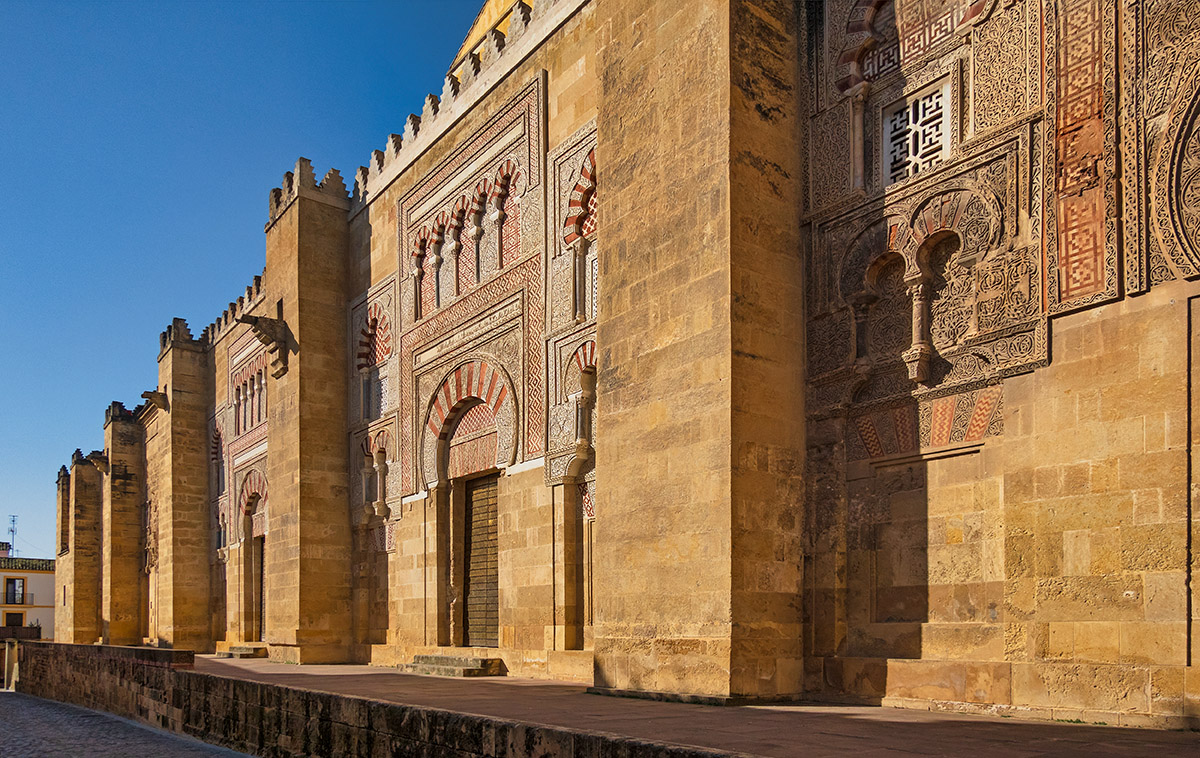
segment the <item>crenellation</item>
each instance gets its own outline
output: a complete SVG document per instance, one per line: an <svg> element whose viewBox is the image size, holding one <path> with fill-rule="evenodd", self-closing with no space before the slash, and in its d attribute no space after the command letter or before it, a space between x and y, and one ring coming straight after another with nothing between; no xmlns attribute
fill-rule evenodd
<svg viewBox="0 0 1200 758"><path fill-rule="evenodd" d="M455 74L451 73L446 75L440 99L441 102L452 102L458 96L460 89L460 80Z"/></svg>
<svg viewBox="0 0 1200 758"><path fill-rule="evenodd" d="M506 35L498 29L492 29L485 35L484 50L484 59L490 64L500 57L504 50L506 45Z"/></svg>
<svg viewBox="0 0 1200 758"><path fill-rule="evenodd" d="M513 7L509 21L506 34L508 42L512 42L518 39L527 29L532 18L532 7L522 0L518 0Z"/></svg>
<svg viewBox="0 0 1200 758"><path fill-rule="evenodd" d="M76 590L63 637L93 642L117 621L122 636L216 650L252 645L278 661L407 664L418 655L494 654L512 675L583 680L604 693L705 696L721 703L795 698L1020 713L1041 709L1098 719L1169 723L1153 683L1187 683L1200 640L1186 616L1200 601L1194 588L1191 408L1200 348L1200 235L1195 226L1200 36L1177 41L1145 82L1137 46L1163 24L1152 4L1114 0L830 2L815 10L785 0L488 0L435 94L347 182L301 158L270 194L264 269L198 337L178 318L160 335L159 385L132 414L116 403L106 411L106 453L76 454L60 474L60 512L86 511L63 566L63 588L94 588L96 609ZM1150 109L1132 96L1142 83L1179 92Z"/></svg>
<svg viewBox="0 0 1200 758"><path fill-rule="evenodd" d="M430 123L437 115L440 108L440 99L437 95L430 93L425 98L421 116L422 123Z"/></svg>
<svg viewBox="0 0 1200 758"><path fill-rule="evenodd" d="M421 117L411 113L406 120L405 127L403 134L403 138L404 142L409 143L415 142L420 130L421 124Z"/></svg>

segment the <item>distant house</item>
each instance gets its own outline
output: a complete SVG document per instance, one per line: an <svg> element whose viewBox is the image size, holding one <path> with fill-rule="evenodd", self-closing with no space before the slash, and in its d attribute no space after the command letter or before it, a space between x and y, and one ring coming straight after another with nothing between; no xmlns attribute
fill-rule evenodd
<svg viewBox="0 0 1200 758"><path fill-rule="evenodd" d="M0 541L0 580L4 592L0 597L0 628L39 626L42 631L38 636L44 639L52 639L54 626L54 583L55 561L51 559L12 557L10 543ZM0 632L0 637L10 636Z"/></svg>

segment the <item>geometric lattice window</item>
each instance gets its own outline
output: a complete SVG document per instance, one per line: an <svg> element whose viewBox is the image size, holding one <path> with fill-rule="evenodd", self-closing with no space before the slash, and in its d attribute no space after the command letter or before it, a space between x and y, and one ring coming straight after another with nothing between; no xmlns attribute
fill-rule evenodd
<svg viewBox="0 0 1200 758"><path fill-rule="evenodd" d="M950 79L945 80L893 104L883 111L884 146L883 157L884 186L888 185L933 168L948 157L950 145L951 111Z"/></svg>

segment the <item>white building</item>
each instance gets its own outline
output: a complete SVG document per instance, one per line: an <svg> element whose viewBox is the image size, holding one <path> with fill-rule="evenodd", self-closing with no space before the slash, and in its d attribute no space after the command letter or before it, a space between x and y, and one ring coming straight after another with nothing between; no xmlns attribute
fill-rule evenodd
<svg viewBox="0 0 1200 758"><path fill-rule="evenodd" d="M50 640L53 636L54 624L54 583L55 561L51 559L11 557L11 544L0 541L0 627L17 627L40 626L42 630L41 638Z"/></svg>

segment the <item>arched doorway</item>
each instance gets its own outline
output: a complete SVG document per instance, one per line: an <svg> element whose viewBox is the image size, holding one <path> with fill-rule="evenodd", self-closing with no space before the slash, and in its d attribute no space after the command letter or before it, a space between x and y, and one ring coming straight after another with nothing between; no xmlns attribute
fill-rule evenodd
<svg viewBox="0 0 1200 758"><path fill-rule="evenodd" d="M241 571L242 575L241 619L242 639L246 642L265 642L265 625L267 602L265 575L265 559L267 483L261 472L253 470L245 475L239 495L242 511Z"/></svg>
<svg viewBox="0 0 1200 758"><path fill-rule="evenodd" d="M439 607L438 644L477 647L498 647L503 600L499 568L501 471L511 464L516 451L516 401L508 375L498 364L486 359L470 360L449 373L430 399L423 449L424 476L436 505L438 542L435 562L438 567Z"/></svg>

